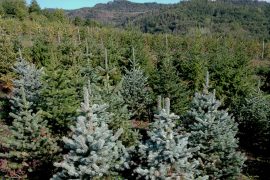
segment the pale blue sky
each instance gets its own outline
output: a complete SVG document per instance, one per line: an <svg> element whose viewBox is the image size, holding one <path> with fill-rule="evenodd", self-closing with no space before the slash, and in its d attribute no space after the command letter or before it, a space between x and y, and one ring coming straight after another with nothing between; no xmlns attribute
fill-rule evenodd
<svg viewBox="0 0 270 180"><path fill-rule="evenodd" d="M75 9L83 7L91 7L98 3L106 3L110 1L111 0L37 0L39 4L42 8L56 8L71 9ZM140 2L140 3L144 2L148 2L167 3L176 3L180 1L181 0L131 0L129 1L136 2ZM28 3L32 1L31 0L27 0Z"/></svg>

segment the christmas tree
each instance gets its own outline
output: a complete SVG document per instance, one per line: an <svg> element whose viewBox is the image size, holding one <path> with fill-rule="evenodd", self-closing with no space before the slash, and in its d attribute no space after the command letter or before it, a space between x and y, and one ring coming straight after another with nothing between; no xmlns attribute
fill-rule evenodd
<svg viewBox="0 0 270 180"><path fill-rule="evenodd" d="M252 152L260 154L260 155L269 153L270 147L270 96L265 95L263 92L258 89L254 92L250 94L247 98L242 99L241 101L234 109L236 119L239 124L239 129L240 133L239 134L241 146L247 149L252 151Z"/></svg>
<svg viewBox="0 0 270 180"><path fill-rule="evenodd" d="M188 113L189 119L189 129L191 132L190 143L189 143L191 147L195 147L199 146L200 149L194 156L200 160L200 171L201 175L208 175L212 179L229 179L237 177L241 171L241 169L243 166L245 159L244 155L237 151L238 145L238 140L236 136L238 130L237 125L227 111L217 109L222 105L215 97L215 91L212 93L208 91L209 87L209 76L207 72L206 81L203 93L196 93L191 105L191 109Z"/></svg>
<svg viewBox="0 0 270 180"><path fill-rule="evenodd" d="M125 167L128 168L127 159L129 155L126 149L118 139L124 129L119 129L114 135L111 129L110 131L106 122L110 119L110 114L106 112L107 105L92 104L92 99L89 95L90 90L84 87L84 101L81 106L81 115L77 119L76 126L71 128L73 133L71 138L64 137L63 139L67 148L70 150L68 154L64 156L63 162L54 164L63 170L56 174L55 174L52 179L91 179L101 177L103 178L116 175L116 170L121 170Z"/></svg>
<svg viewBox="0 0 270 180"><path fill-rule="evenodd" d="M116 132L117 129L122 128L123 132L120 138L124 145L129 146L135 145L137 142L139 137L138 133L132 130L132 127L130 121L131 115L128 110L127 105L126 106L122 93L121 95L122 84L121 82L115 85L112 85L112 81L111 77L114 73L115 72L115 68L110 67L108 62L107 51L105 51L105 63L104 68L100 67L99 66L98 70L101 74L99 79L103 79L103 84L99 86L95 85L93 85L94 102L98 103L99 104L103 104L105 103L109 105L108 109L108 112L112 113L112 116L108 122L109 128Z"/></svg>
<svg viewBox="0 0 270 180"><path fill-rule="evenodd" d="M18 104L18 109L16 113L11 113L10 116L14 118L12 125L10 128L11 134L10 138L5 136L3 146L9 151L5 153L0 153L0 157L7 160L7 166L8 166L15 171L19 169L22 175L21 179L22 178L26 178L29 173L35 170L45 162L48 162L54 153L58 151L58 148L54 140L51 136L49 130L45 127L47 127L47 123L42 119L41 112L33 113L31 108L31 102L27 101L26 94L23 87L21 87L20 94L17 94L18 98L20 97L20 100Z"/></svg>
<svg viewBox="0 0 270 180"><path fill-rule="evenodd" d="M168 98L166 98L165 109L162 109L160 113L155 116L155 122L151 126L151 128L148 132L149 139L146 142L139 145L140 160L142 161L139 166L135 171L139 174L140 177L144 177L146 179L194 179L196 170L194 169L199 162L191 160L192 156L192 153L198 150L198 148L187 148L189 134L182 132L183 133L177 132L176 125L175 121L179 119L179 117L173 113L170 113L170 102Z"/></svg>
<svg viewBox="0 0 270 180"><path fill-rule="evenodd" d="M19 107L20 102L18 101L22 100L21 95L21 87L23 86L25 92L26 100L32 103L30 108L35 111L37 110L37 107L40 100L40 95L42 86L41 77L43 73L42 67L41 69L37 69L35 65L28 62L24 59L23 58L21 54L21 50L20 52L20 56L17 61L13 68L18 77L17 79L13 80L14 87L13 92L13 96L11 100L13 110L16 111Z"/></svg>
<svg viewBox="0 0 270 180"><path fill-rule="evenodd" d="M54 133L61 135L65 134L69 130L69 126L75 122L76 111L79 107L79 94L77 88L80 79L72 68L60 67L62 65L52 60L51 65L45 69L45 75L43 76L44 84L41 92L42 96L42 100L41 107L47 114L46 118Z"/></svg>
<svg viewBox="0 0 270 180"><path fill-rule="evenodd" d="M172 56L170 56L166 54L164 58L160 63L160 65L158 66L156 75L154 75L153 80L153 90L157 95L161 95L164 97L169 97L171 101L172 110L176 113L181 114L187 110L188 106L188 102L189 92L186 84L180 79L176 68L173 64L173 61Z"/></svg>
<svg viewBox="0 0 270 180"><path fill-rule="evenodd" d="M133 58L131 62L132 63L131 70L126 70L126 74L123 78L121 93L124 98L125 104L127 105L129 112L131 112L133 117L139 117L146 113L147 106L150 102L149 91L147 88L147 77L145 77L143 70L142 71L136 61L135 57L134 48L133 50Z"/></svg>

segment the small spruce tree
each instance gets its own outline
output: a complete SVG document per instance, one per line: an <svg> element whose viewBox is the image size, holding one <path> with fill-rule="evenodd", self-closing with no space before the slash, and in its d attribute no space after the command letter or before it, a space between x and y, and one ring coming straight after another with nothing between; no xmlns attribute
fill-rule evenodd
<svg viewBox="0 0 270 180"><path fill-rule="evenodd" d="M9 150L5 153L0 153L0 157L7 160L7 166L8 166L15 171L19 169L22 173L22 178L26 178L29 173L37 169L45 162L48 162L52 157L58 150L57 144L56 144L54 139L51 136L49 131L47 127L47 122L42 119L41 112L33 113L31 109L31 102L27 101L26 94L23 87L22 87L19 95L20 99L18 103L18 111L15 113L10 113L10 116L14 118L14 119L10 128L11 134L10 138L5 136L3 146Z"/></svg>
<svg viewBox="0 0 270 180"><path fill-rule="evenodd" d="M270 149L270 95L265 95L262 91L258 90L249 95L244 99L233 109L236 119L239 124L239 134L241 147L243 147L253 152L261 155L264 154L268 154Z"/></svg>
<svg viewBox="0 0 270 180"><path fill-rule="evenodd" d="M137 132L133 130L131 124L130 120L131 116L128 110L123 97L120 90L122 89L122 84L121 82L116 85L112 85L112 81L111 77L114 73L115 72L115 68L111 68L109 65L107 55L107 51L105 51L105 63L104 68L100 67L99 66L98 70L100 73L100 78L98 78L103 80L103 84L99 86L94 86L93 91L93 93L95 97L94 101L100 104L104 104L105 103L109 105L108 110L108 112L112 113L112 117L108 123L110 129L111 129L115 132L117 129L122 128L123 132L120 138L124 145L129 146L131 146L137 144L137 143L139 136Z"/></svg>
<svg viewBox="0 0 270 180"><path fill-rule="evenodd" d="M208 92L209 86L209 75L207 72L206 81L203 93L196 93L191 104L191 108L188 114L188 121L189 125L188 128L191 133L189 146L194 147L200 146L200 150L193 155L200 160L200 167L199 165L201 175L208 175L212 179L232 179L237 177L241 171L245 160L245 156L237 151L238 145L238 140L236 136L238 130L237 125L232 117L225 111L217 109L222 105L215 97L215 91L212 93Z"/></svg>
<svg viewBox="0 0 270 180"><path fill-rule="evenodd" d="M108 128L107 122L111 115L105 111L107 105L92 104L92 101L89 95L90 91L86 88L84 88L84 101L81 106L81 111L82 115L77 118L76 126L71 128L73 133L71 138L64 137L63 140L67 148L70 150L68 154L64 156L63 162L54 164L62 169L59 173L55 174L52 179L58 180L61 179L84 179L103 178L115 175L117 170L121 170L125 167L128 168L127 159L129 155L127 150L118 139L124 129L119 129L114 135L111 129L110 131Z"/></svg>
<svg viewBox="0 0 270 180"><path fill-rule="evenodd" d="M176 120L180 118L173 113L170 113L170 103L168 98L166 98L165 109L162 109L158 115L155 115L155 120L151 126L151 128L148 132L149 139L144 143L139 144L139 151L141 163L140 163L138 168L135 169L135 172L139 174L140 177L144 177L146 179L194 179L196 170L194 169L199 162L191 160L192 156L192 153L198 150L198 148L188 148L188 139L189 135L186 133L181 133L177 132L176 127Z"/></svg>
<svg viewBox="0 0 270 180"><path fill-rule="evenodd" d="M17 61L13 68L18 77L17 79L13 80L14 87L13 90L13 96L11 100L12 106L12 108L15 112L19 107L20 101L22 100L21 95L21 87L23 87L25 92L26 100L32 103L30 108L35 111L36 111L40 100L40 95L42 86L41 77L43 73L43 69L37 69L35 65L28 62L24 59L22 58L21 51L20 52L20 56Z"/></svg>
<svg viewBox="0 0 270 180"><path fill-rule="evenodd" d="M132 114L133 117L139 117L146 114L147 105L150 103L149 91L147 88L147 78L144 74L143 69L142 71L136 61L135 57L134 48L133 49L133 58L131 62L132 63L131 70L126 70L126 73L124 77L123 77L121 93L124 98L125 104L127 105L128 109Z"/></svg>

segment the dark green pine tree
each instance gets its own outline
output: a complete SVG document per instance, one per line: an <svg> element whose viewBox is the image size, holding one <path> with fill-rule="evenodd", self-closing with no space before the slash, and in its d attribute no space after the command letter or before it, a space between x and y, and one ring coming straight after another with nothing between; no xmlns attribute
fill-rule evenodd
<svg viewBox="0 0 270 180"><path fill-rule="evenodd" d="M10 137L4 137L4 143L1 144L8 150L6 153L0 153L1 160L6 159L6 164L11 170L16 172L19 168L20 172L21 178L26 178L32 172L38 169L45 162L49 162L54 154L59 150L47 127L47 122L41 117L42 112L33 113L31 109L31 102L27 101L25 92L22 86L20 93L19 110L15 113L11 113L10 115L13 119L12 125L10 127L11 134ZM14 178L13 176L8 178Z"/></svg>
<svg viewBox="0 0 270 180"><path fill-rule="evenodd" d="M143 70L139 67L139 63L138 65L135 58L134 47L133 49L133 57L131 63L132 65L130 70L126 70L125 74L123 78L122 83L121 93L124 98L125 104L126 104L129 111L132 115L132 117L141 117L146 115L147 113L147 106L149 105L150 101L150 95L148 87L148 79L144 74Z"/></svg>
<svg viewBox="0 0 270 180"><path fill-rule="evenodd" d="M208 175L212 179L235 179L240 173L243 166L245 160L245 156L237 150L238 146L238 140L236 137L238 130L237 124L227 111L219 110L221 103L216 99L215 95L215 91L212 93L208 91L209 87L209 76L207 72L206 82L202 93L196 93L191 104L191 108L188 113L188 121L189 125L188 128L191 133L189 145L192 147L200 146L200 150L193 156L201 161L199 166L201 175Z"/></svg>
<svg viewBox="0 0 270 180"><path fill-rule="evenodd" d="M39 13L41 12L41 9L37 1L36 0L32 0L31 2L28 11L29 9L29 13L34 13L32 12Z"/></svg>
<svg viewBox="0 0 270 180"><path fill-rule="evenodd" d="M102 79L102 83L104 87L104 88L107 92L112 91L110 90L114 89L114 86L111 86L112 82L111 76L112 77L116 72L116 68L114 67L110 67L108 57L108 53L106 48L105 50L105 57L104 66L102 67L103 66L98 66L97 68L97 72L100 76L101 81Z"/></svg>
<svg viewBox="0 0 270 180"><path fill-rule="evenodd" d="M11 81L12 77L11 72L12 74L12 67L16 61L16 55L14 52L14 48L11 37L7 35L1 35L0 38L0 55L1 53L0 60L0 80L2 80L6 82Z"/></svg>
<svg viewBox="0 0 270 180"><path fill-rule="evenodd" d="M79 79L77 72L70 68L66 68L62 66L58 63L53 61L45 70L45 74L43 77L43 81L44 83L41 94L42 96L42 105L41 103L42 108L47 114L46 118L48 119L48 123L51 127L54 133L61 135L68 133L69 128L75 121L74 117L76 117L76 111L79 107L79 96L80 92L78 92L77 87Z"/></svg>
<svg viewBox="0 0 270 180"><path fill-rule="evenodd" d="M95 68L93 66L94 57L93 53L90 52L90 47L89 49L88 41L86 41L85 44L86 44L84 54L83 52L82 58L82 62L80 64L80 72L82 76L86 78L86 80L90 80L91 83L96 83L100 81L102 77L102 76L99 75L99 73L97 73ZM99 70L100 72L100 69Z"/></svg>
<svg viewBox="0 0 270 180"><path fill-rule="evenodd" d="M164 97L169 97L171 101L171 107L174 112L178 114L182 114L188 109L189 97L189 93L187 84L183 81L181 80L176 68L175 67L173 63L173 58L169 51L168 43L168 39L166 37L166 44L165 48L157 67L157 71L153 77L153 83L152 81L153 91L154 91L156 95L160 95Z"/></svg>
<svg viewBox="0 0 270 180"><path fill-rule="evenodd" d="M261 155L269 153L270 147L270 96L264 94L261 90L257 90L252 93L246 98L241 100L240 102L233 110L236 119L239 124L239 134L241 146L253 152Z"/></svg>

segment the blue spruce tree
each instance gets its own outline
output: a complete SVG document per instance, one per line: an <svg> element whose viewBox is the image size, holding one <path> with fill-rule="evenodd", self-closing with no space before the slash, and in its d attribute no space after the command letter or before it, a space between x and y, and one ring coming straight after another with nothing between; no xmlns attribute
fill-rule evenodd
<svg viewBox="0 0 270 180"><path fill-rule="evenodd" d="M20 90L21 92L21 87L23 87L25 92L25 97L27 101L31 102L31 109L35 111L38 105L40 99L40 95L42 86L41 77L43 73L42 67L41 69L37 69L35 65L28 62L24 59L23 58L20 50L20 57L18 58L16 63L13 68L18 77L18 78L13 81L14 87L13 92L13 96L11 100L12 106L12 108L15 112L19 107L19 102L21 99Z"/></svg>
<svg viewBox="0 0 270 180"><path fill-rule="evenodd" d="M147 88L148 83L146 82L148 81L146 76L145 76L143 71L136 62L134 50L133 48L133 58L131 62L132 64L131 70L126 70L126 74L123 78L122 84L121 93L124 98L125 104L126 104L128 109L132 114L133 117L139 117L146 114L147 105L150 103L150 98L149 91Z"/></svg>
<svg viewBox="0 0 270 180"><path fill-rule="evenodd" d="M58 147L53 137L52 138L48 128L47 127L47 122L43 120L42 116L40 111L33 113L31 107L32 103L27 100L25 90L24 92L24 87L22 87L18 95L17 93L18 104L18 108L16 112L9 114L14 119L10 128L11 133L10 137L4 137L4 142L2 145L9 151L5 153L0 153L0 157L7 160L7 164L11 169L15 171L19 170L22 178L27 178L29 174L33 171L37 170L43 163L51 160L54 154L58 151Z"/></svg>
<svg viewBox="0 0 270 180"><path fill-rule="evenodd" d="M89 95L90 91L86 88L84 88L84 101L81 106L81 115L77 119L76 126L71 128L73 133L71 138L64 137L63 140L66 146L69 150L68 154L64 156L64 160L60 163L55 163L55 166L62 169L59 173L55 174L52 179L58 180L61 179L89 179L111 177L116 175L117 170L121 170L129 167L127 160L129 155L127 150L118 139L124 129L119 129L115 134L109 129L107 124L110 114L105 111L107 105L92 104L92 99Z"/></svg>
<svg viewBox="0 0 270 180"><path fill-rule="evenodd" d="M229 112L223 110L219 110L220 105L221 105L220 101L216 100L215 91L212 93L208 91L209 87L209 74L207 73L204 89L202 93L196 93L191 105L191 109L188 113L189 130L191 133L189 146L194 147L200 146L200 150L195 153L194 157L199 159L200 163L200 175L208 175L212 179L235 179L240 173L244 163L245 159L244 155L237 151L238 145L238 140L236 136L238 130L237 125L232 117L227 113Z"/></svg>
<svg viewBox="0 0 270 180"><path fill-rule="evenodd" d="M149 139L144 143L139 144L139 150L140 158L141 162L135 172L139 174L139 177L146 179L153 179L151 180L160 179L194 179L196 172L195 168L199 162L192 160L192 153L198 150L198 148L188 148L188 139L189 135L187 133L183 133L177 132L176 125L176 121L180 118L173 113L170 113L170 103L168 98L166 98L165 109L162 109L158 115L155 115L155 122L151 126L148 132Z"/></svg>

